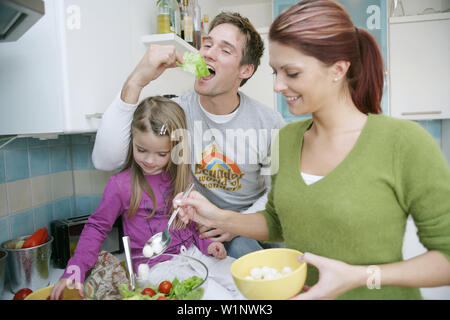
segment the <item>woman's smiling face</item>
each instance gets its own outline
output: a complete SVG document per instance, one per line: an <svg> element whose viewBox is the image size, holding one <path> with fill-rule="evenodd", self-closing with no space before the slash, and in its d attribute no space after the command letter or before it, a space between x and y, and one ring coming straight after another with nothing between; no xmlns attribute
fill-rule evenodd
<svg viewBox="0 0 450 320"><path fill-rule="evenodd" d="M294 48L282 44L278 42L271 41L269 45L270 55L270 64L275 74L274 91L283 95L286 99L290 112L294 115L300 115L314 112L331 103L330 94L332 79L331 68L315 58L304 54L300 51Z"/></svg>
<svg viewBox="0 0 450 320"><path fill-rule="evenodd" d="M136 130L133 134L133 156L135 161L142 170L144 175L152 175L161 173L170 161L170 138L167 136L159 136L151 132L142 132Z"/></svg>

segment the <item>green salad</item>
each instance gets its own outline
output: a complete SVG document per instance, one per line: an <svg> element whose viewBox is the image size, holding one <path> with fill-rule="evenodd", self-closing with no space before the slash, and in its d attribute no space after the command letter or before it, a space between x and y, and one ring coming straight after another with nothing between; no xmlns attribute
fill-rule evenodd
<svg viewBox="0 0 450 320"><path fill-rule="evenodd" d="M143 289L137 287L134 291L128 290L128 284L121 284L120 289L124 300L200 300L204 293L204 288L195 288L204 281L199 277L193 276L180 282L176 277L172 282L166 281L161 282L158 287L150 286Z"/></svg>
<svg viewBox="0 0 450 320"><path fill-rule="evenodd" d="M179 64L181 63L177 62L177 66L181 67L186 71L192 73L198 77L196 78L201 78L210 75L210 73L202 56L198 53L189 52L185 52L183 56L184 64Z"/></svg>

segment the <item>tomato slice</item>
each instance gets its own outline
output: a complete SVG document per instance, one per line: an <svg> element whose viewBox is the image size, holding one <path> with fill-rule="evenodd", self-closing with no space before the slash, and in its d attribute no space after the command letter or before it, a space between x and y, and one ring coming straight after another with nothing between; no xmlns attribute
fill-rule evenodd
<svg viewBox="0 0 450 320"><path fill-rule="evenodd" d="M146 289L142 290L141 294L151 296L149 297L153 297L156 293L153 289L149 288L144 288Z"/></svg>

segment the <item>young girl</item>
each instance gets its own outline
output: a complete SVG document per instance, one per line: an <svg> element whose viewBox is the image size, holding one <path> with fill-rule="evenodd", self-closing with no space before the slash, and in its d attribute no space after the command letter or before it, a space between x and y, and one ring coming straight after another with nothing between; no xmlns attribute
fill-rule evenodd
<svg viewBox="0 0 450 320"><path fill-rule="evenodd" d="M172 212L172 199L176 194L185 190L190 182L190 169L188 164L182 161L189 148L174 148L179 142L173 137L175 133L186 129L185 113L177 103L162 97L150 97L141 102L134 114L131 126L131 139L126 164L121 172L110 177L97 210L91 215L83 230L73 257L69 260L64 274L52 290L51 299L60 299L62 292L67 285L75 285L83 297L83 288L86 272L92 268L97 260L101 245L118 217L122 216L124 234L130 236L131 257L141 256L144 245L151 236L164 230ZM177 218L172 225L170 232L172 239L166 253L178 254L189 248L186 254L200 256L207 254L223 260L226 256L226 251L222 243L199 238L193 224L186 226ZM157 263L161 259L154 259L151 264ZM134 271L138 272L138 266L134 265ZM227 265L231 261L226 259ZM199 250L204 254L199 254Z"/></svg>

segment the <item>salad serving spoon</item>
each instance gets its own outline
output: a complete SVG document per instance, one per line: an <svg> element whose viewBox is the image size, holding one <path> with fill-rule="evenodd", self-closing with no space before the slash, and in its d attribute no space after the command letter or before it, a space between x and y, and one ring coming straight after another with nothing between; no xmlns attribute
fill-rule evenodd
<svg viewBox="0 0 450 320"><path fill-rule="evenodd" d="M143 252L144 256L153 258L165 252L169 245L171 241L171 237L169 232L169 228L177 215L181 208L179 207L175 210L174 210L170 218L166 227L163 232L160 232L152 236L145 244ZM186 199L193 188L194 184L192 182L184 192L181 199ZM153 254L148 254L146 248L148 245L152 250L148 250Z"/></svg>

